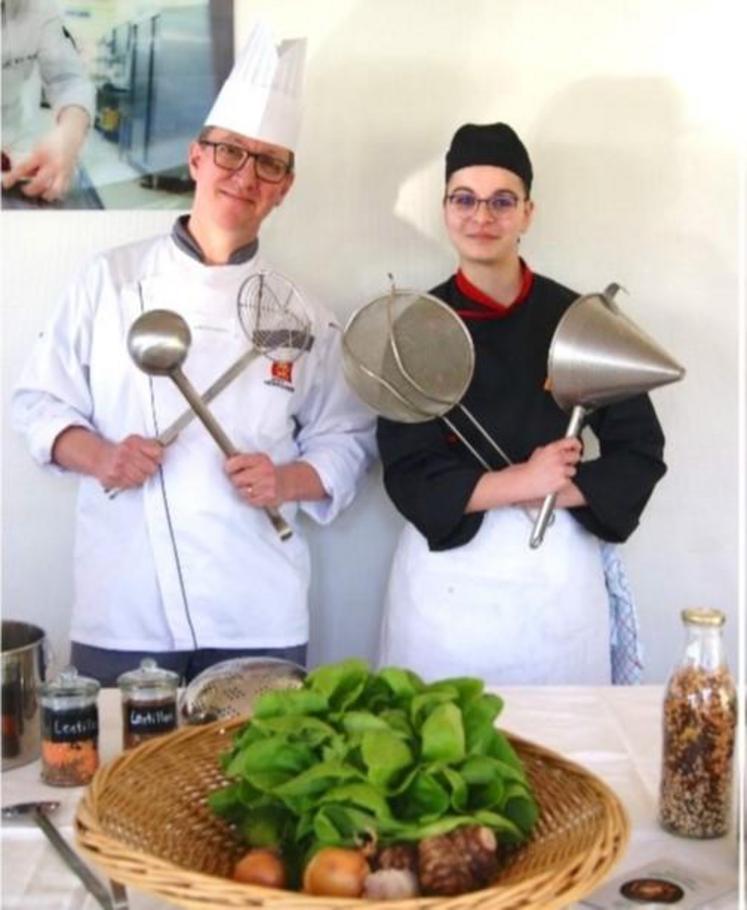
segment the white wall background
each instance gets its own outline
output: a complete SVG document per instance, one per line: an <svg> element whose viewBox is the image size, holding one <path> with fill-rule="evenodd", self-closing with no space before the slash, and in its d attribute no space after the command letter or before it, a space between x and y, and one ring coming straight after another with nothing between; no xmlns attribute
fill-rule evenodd
<svg viewBox="0 0 747 910"><path fill-rule="evenodd" d="M443 155L454 129L463 122L508 121L523 135L535 162L537 219L522 249L533 268L586 293L619 281L630 293L620 299L628 314L688 368L685 382L652 393L668 438L668 470L624 555L639 604L647 659L647 681L663 681L681 648L679 610L705 604L726 611L729 655L736 668L738 580L738 430L740 139L745 78L736 4L720 0L441 0L237 0L237 45L243 44L257 11L266 16L279 38L308 35L306 112L296 185L289 199L265 227L262 246L278 266L345 317L387 288L390 270L400 285L428 288L452 272L453 259L439 221ZM9 428L6 407L3 428L3 615L36 622L47 629L60 659L65 657L72 595L70 566L75 479L42 473ZM30 346L71 273L94 251L170 228L172 215L158 212L3 212L3 403ZM384 496L376 470L353 507L328 529L309 528L315 559L311 659L318 663L352 654L372 657L386 571L400 522Z"/></svg>

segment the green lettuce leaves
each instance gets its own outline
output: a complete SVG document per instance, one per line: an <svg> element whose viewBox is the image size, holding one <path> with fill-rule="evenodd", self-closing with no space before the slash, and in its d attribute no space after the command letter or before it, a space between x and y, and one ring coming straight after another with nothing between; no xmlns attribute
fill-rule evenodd
<svg viewBox="0 0 747 910"><path fill-rule="evenodd" d="M414 672L392 667L373 674L362 660L352 659L312 670L299 690L270 691L258 698L252 719L235 737L231 750L221 757L221 768L231 783L208 796L213 811L233 822L249 846L278 846L287 855L306 855L325 845L354 846L374 837L379 844L421 840L469 824L488 825L502 842L519 843L529 836L539 813L520 759L495 723L503 705L501 698L484 692L481 680L457 677L426 685Z"/></svg>

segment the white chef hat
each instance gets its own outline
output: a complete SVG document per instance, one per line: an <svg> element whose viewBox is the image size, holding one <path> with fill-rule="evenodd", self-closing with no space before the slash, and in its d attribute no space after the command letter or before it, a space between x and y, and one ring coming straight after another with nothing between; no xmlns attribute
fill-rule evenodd
<svg viewBox="0 0 747 910"><path fill-rule="evenodd" d="M306 45L306 39L285 40L276 48L271 32L266 23L260 21L255 26L245 46L237 58L233 67L205 121L206 125L217 126L248 137L295 150L299 134L301 117L301 93Z"/></svg>

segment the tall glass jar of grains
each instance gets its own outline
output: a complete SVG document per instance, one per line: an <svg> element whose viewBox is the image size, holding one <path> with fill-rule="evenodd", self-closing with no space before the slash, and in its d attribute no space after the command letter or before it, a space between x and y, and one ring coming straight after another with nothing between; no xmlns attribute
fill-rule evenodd
<svg viewBox="0 0 747 910"><path fill-rule="evenodd" d="M725 617L721 611L710 609L685 609L681 615L685 626L686 640L684 656L669 678L663 705L663 732L659 819L664 828L675 834L696 838L718 837L727 833L731 814L732 775L737 711L735 686L725 659L722 635Z"/></svg>

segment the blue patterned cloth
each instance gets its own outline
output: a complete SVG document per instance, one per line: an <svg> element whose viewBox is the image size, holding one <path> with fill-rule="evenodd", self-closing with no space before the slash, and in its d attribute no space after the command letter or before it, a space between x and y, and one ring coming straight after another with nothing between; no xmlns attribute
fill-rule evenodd
<svg viewBox="0 0 747 910"><path fill-rule="evenodd" d="M605 577L605 582L609 598L610 620L610 636L611 680L614 685L640 684L642 678L643 660L637 612L623 563L615 545L602 542L601 553Z"/></svg>

